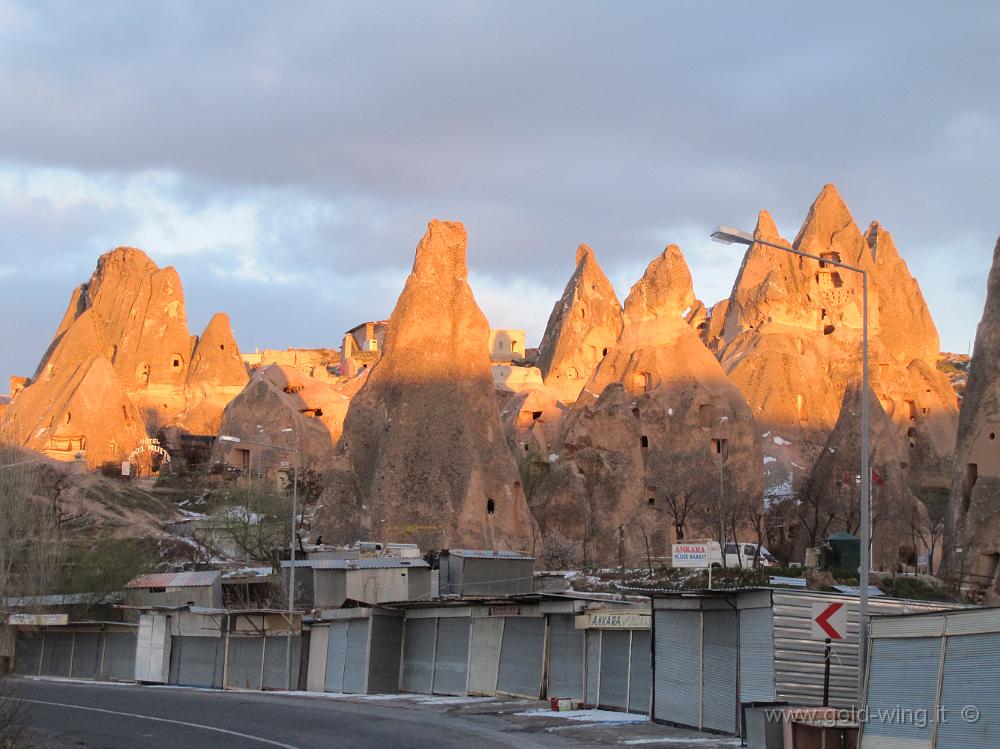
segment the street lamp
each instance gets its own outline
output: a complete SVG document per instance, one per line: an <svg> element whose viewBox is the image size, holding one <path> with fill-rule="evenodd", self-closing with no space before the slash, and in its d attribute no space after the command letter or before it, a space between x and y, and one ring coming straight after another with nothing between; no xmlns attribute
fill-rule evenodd
<svg viewBox="0 0 1000 749"><path fill-rule="evenodd" d="M756 243L799 256L825 263L860 274L862 281L863 299L862 378L861 401L861 486L860 509L860 547L859 644L858 699L862 699L867 652L870 551L870 504L869 427L868 392L869 388L869 355L868 276L866 270L839 261L818 256L790 247L755 238L752 234L729 226L721 225L710 235L713 240L723 244L741 244L749 247Z"/></svg>
<svg viewBox="0 0 1000 749"><path fill-rule="evenodd" d="M288 691L292 691L292 672L291 668L292 648L292 636L294 609L296 540L297 494L298 477L299 449L276 445L229 435L220 435L219 440L232 443L245 443L267 448L286 451L294 454L295 458L293 465L293 500L291 518L290 558L288 604L288 624L286 644L286 682ZM291 433L293 429L288 428L280 430L285 433Z"/></svg>

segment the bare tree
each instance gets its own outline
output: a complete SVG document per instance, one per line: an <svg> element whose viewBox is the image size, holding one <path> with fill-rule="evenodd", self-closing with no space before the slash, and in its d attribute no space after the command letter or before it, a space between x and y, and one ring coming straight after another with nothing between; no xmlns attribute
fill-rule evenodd
<svg viewBox="0 0 1000 749"><path fill-rule="evenodd" d="M673 519L676 539L679 541L685 538L688 521L693 520L699 511L701 503L698 496L695 492L688 491L665 495L666 511Z"/></svg>

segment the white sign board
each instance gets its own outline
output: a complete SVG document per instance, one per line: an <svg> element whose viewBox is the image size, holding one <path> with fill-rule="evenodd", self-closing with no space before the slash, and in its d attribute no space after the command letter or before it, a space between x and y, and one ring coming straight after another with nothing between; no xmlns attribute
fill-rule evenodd
<svg viewBox="0 0 1000 749"><path fill-rule="evenodd" d="M68 624L68 614L10 614L7 623L11 625L57 626L64 626Z"/></svg>
<svg viewBox="0 0 1000 749"><path fill-rule="evenodd" d="M122 476L130 476L131 463L128 461L123 461L121 465L121 472Z"/></svg>
<svg viewBox="0 0 1000 749"><path fill-rule="evenodd" d="M650 629L651 618L649 614L630 612L596 612L577 616L575 626L578 629L596 628L601 629Z"/></svg>
<svg viewBox="0 0 1000 749"><path fill-rule="evenodd" d="M708 545L703 543L676 543L672 545L672 564L674 567L691 568L707 568L709 565L709 556Z"/></svg>
<svg viewBox="0 0 1000 749"><path fill-rule="evenodd" d="M847 604L843 602L821 602L812 604L811 635L813 639L822 640L830 639L835 641L845 639L847 635Z"/></svg>

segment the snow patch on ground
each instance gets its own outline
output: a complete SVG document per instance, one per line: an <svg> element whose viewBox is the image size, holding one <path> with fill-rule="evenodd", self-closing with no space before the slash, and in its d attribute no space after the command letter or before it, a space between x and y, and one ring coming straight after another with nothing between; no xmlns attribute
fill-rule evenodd
<svg viewBox="0 0 1000 749"><path fill-rule="evenodd" d="M763 463L766 464L774 462L777 460L775 457L767 455L766 454L763 458Z"/></svg>
<svg viewBox="0 0 1000 749"><path fill-rule="evenodd" d="M700 745L712 747L735 746L741 746L741 740L737 738L717 737L691 737L671 736L667 737L644 738L627 740L619 742L624 745L679 745L683 747Z"/></svg>
<svg viewBox="0 0 1000 749"><path fill-rule="evenodd" d="M777 445L782 446L787 446L791 444L791 442L782 438L776 434L773 438L773 442Z"/></svg>
<svg viewBox="0 0 1000 749"><path fill-rule="evenodd" d="M554 711L543 708L539 708L516 713L514 714L518 716L559 718L596 724L637 723L648 723L648 718L641 715L603 710L595 709L590 709L566 711Z"/></svg>

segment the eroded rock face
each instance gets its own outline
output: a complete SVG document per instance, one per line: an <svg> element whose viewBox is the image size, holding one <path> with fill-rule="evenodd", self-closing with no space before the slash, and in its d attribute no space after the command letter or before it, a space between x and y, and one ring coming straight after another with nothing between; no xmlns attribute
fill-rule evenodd
<svg viewBox="0 0 1000 749"><path fill-rule="evenodd" d="M196 342L185 384L185 409L182 419L183 426L194 434L218 434L223 411L228 403L241 393L249 380L248 373L233 336L229 319L225 313L217 313L210 321L203 334Z"/></svg>
<svg viewBox="0 0 1000 749"><path fill-rule="evenodd" d="M173 268L159 268L140 249L121 247L102 255L90 280L74 290L68 308L49 347L29 383L19 391L4 415L5 430L15 442L67 461L81 455L91 467L125 457L142 440L162 427L174 426L214 433L226 398L238 392L247 379L225 316L214 318L205 335L212 345L225 347L210 356L204 347L194 363L197 340L188 333L183 293L179 277ZM88 392L103 394L93 405L80 406L84 384ZM71 420L61 424L68 409Z"/></svg>
<svg viewBox="0 0 1000 749"><path fill-rule="evenodd" d="M458 222L432 221L417 248L413 268L389 322L384 351L350 405L329 486L323 496L316 520L326 540L353 541L360 537L415 542L423 548L471 547L531 549L535 530L516 467L507 446L494 394L488 347L489 325L475 301L467 280L465 228Z"/></svg>
<svg viewBox="0 0 1000 749"><path fill-rule="evenodd" d="M569 414L543 486L532 497L532 510L539 522L547 549L579 541L578 562L608 562L617 558L617 527L625 526L627 557L635 562L669 553L669 545L675 537L717 536L720 509L739 535L747 528L749 512L762 513L761 455L755 421L743 398L685 318L695 300L688 268L679 249L672 245L650 263L642 279L634 285L625 304L623 334L600 363Z"/></svg>
<svg viewBox="0 0 1000 749"><path fill-rule="evenodd" d="M597 263L593 250L585 244L577 249L575 271L569 280L562 296L553 306L539 350L539 364L545 386L559 399L566 403L574 402L600 360L617 340L622 330L621 306L613 287Z"/></svg>
<svg viewBox="0 0 1000 749"><path fill-rule="evenodd" d="M896 572L901 559L914 566L918 556L925 553L934 541L926 509L911 490L907 473L911 464L910 448L874 393L869 391L869 418L872 480L871 485L872 569ZM817 461L805 491L800 517L808 534L807 545L816 546L833 533L844 529L857 535L860 521L860 383L855 379L846 392L838 421Z"/></svg>
<svg viewBox="0 0 1000 749"><path fill-rule="evenodd" d="M301 456L301 465L321 471L331 462L336 444L341 435L350 400L363 383L365 377L346 379L337 383L316 380L293 366L269 365L258 370L243 390L226 405L221 421L220 434L297 449ZM268 470L289 458L288 452L255 446L218 441L213 454L213 462L224 461L240 469L255 471L258 463Z"/></svg>
<svg viewBox="0 0 1000 749"><path fill-rule="evenodd" d="M945 565L941 574L973 591L982 591L990 603L1000 600L1000 470L1000 369L996 366L1000 358L1000 240L997 241L989 274L985 307L978 328L959 420L958 438L945 542Z"/></svg>
<svg viewBox="0 0 1000 749"><path fill-rule="evenodd" d="M719 336L713 314L708 344L719 351L720 363L749 402L761 428L765 459L765 482L769 501L798 497L839 416L848 382L860 373L863 307L860 275L828 263L837 260L866 270L869 277L870 364L872 388L909 452L907 478L917 495L947 485L957 405L943 375L936 368L938 337L915 282L885 231L875 224L863 236L835 188L827 184L817 198L792 246L827 259L820 263L756 243L748 250L725 311L725 322ZM767 212L761 212L755 234L758 239L787 246Z"/></svg>

